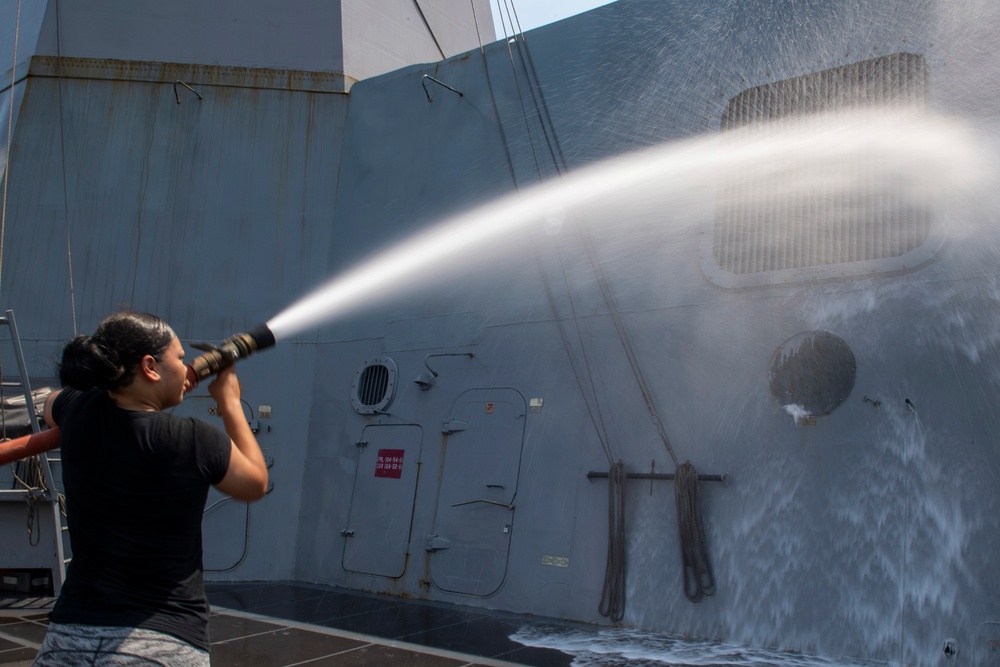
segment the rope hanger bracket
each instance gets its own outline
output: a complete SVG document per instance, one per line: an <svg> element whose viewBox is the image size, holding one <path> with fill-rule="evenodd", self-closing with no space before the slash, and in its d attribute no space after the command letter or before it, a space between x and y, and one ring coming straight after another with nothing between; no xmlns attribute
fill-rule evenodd
<svg viewBox="0 0 1000 667"><path fill-rule="evenodd" d="M675 474L671 473L627 473L625 478L630 479L655 480L666 480L671 481L675 479ZM728 486L731 481L731 477L727 472L722 474L697 474L698 481L713 482L721 482L724 486ZM599 479L609 479L609 472L591 471L587 473L587 479L591 481Z"/></svg>

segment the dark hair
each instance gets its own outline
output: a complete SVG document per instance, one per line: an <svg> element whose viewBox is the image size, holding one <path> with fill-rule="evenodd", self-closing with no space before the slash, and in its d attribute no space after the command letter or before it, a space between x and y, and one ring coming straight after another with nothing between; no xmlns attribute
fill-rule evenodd
<svg viewBox="0 0 1000 667"><path fill-rule="evenodd" d="M158 359L169 346L175 334L165 322L156 316L146 313L126 311L113 314L102 321L92 336L78 336L68 343L64 349L59 367L59 378L62 385L82 390L93 388L116 390L129 385L133 380L137 366L146 354Z"/></svg>

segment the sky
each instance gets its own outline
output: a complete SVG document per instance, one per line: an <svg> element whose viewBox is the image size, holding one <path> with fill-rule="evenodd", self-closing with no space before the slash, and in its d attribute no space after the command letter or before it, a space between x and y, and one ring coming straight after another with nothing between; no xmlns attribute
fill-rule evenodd
<svg viewBox="0 0 1000 667"><path fill-rule="evenodd" d="M507 7L512 5L522 31L527 31L609 3L614 0L490 0L493 13L493 18L497 36L502 39L503 30L499 10L503 7L505 21L507 16Z"/></svg>

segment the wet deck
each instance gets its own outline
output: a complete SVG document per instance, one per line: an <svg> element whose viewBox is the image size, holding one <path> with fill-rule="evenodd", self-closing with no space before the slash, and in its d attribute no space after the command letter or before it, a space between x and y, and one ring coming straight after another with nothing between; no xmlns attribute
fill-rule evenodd
<svg viewBox="0 0 1000 667"><path fill-rule="evenodd" d="M553 621L451 605L368 595L327 587L288 583L208 584L208 596L213 608L210 623L212 664L218 666L281 667L306 664L311 667L397 665L408 667L465 667L517 665L540 667L569 667L572 657L555 650L526 647L508 638L523 626ZM0 665L7 667L30 665L43 638L53 598L5 597L0 593Z"/></svg>

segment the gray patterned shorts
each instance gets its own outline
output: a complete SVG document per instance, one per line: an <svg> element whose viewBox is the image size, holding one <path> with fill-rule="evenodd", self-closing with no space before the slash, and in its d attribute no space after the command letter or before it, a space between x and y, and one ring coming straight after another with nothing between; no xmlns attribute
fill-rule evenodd
<svg viewBox="0 0 1000 667"><path fill-rule="evenodd" d="M50 625L33 667L208 667L210 663L210 654L168 634L150 630L126 627L50 624Z"/></svg>

